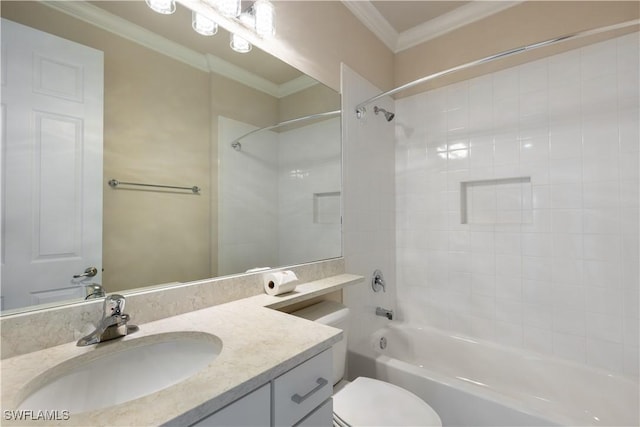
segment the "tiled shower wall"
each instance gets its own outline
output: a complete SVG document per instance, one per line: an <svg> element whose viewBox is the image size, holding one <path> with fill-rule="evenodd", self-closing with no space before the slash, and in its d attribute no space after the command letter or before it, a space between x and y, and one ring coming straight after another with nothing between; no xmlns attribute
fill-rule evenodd
<svg viewBox="0 0 640 427"><path fill-rule="evenodd" d="M262 132L243 138L241 151L235 151L228 141L256 129L254 126L220 116L219 121L219 140L227 142L219 145L219 222L218 275L236 274L252 268L285 266L341 256L340 190L341 186L341 145L340 118L335 118L282 132Z"/></svg>
<svg viewBox="0 0 640 427"><path fill-rule="evenodd" d="M367 114L361 119L356 118L355 109L357 104L382 92L347 66L342 64L342 113L343 195L343 237L345 267L347 272L364 276L364 283L344 289L343 300L350 310L348 346L352 349L368 343L372 333L389 322L386 318L374 315L377 306L396 310L396 293L399 285L395 279L395 219L394 196L394 122L388 123L382 115L373 115L373 105L367 106ZM374 292L370 284L374 269L381 269L386 280L386 292ZM389 98L384 98L375 103L381 107L393 111L393 101ZM348 368L350 378L355 372Z"/></svg>
<svg viewBox="0 0 640 427"><path fill-rule="evenodd" d="M234 139L256 129L251 125L220 116L219 121L218 150L219 162L218 215L218 275L236 274L254 268L279 266L278 251L273 249L278 247L278 135L273 132L261 132L242 139L242 151L235 151L230 144Z"/></svg>
<svg viewBox="0 0 640 427"><path fill-rule="evenodd" d="M479 338L569 359L638 378L639 294L639 36L635 33L399 100L396 104L396 197L398 306L402 317L409 322L425 323Z"/></svg>
<svg viewBox="0 0 640 427"><path fill-rule="evenodd" d="M279 265L289 265L330 258L338 257L342 255L341 238L341 139L340 118L337 117L278 134L278 255Z"/></svg>

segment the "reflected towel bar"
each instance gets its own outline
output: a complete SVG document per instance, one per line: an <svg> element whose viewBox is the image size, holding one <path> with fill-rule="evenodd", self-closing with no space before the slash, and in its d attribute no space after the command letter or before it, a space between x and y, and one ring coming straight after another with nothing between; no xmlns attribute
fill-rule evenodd
<svg viewBox="0 0 640 427"><path fill-rule="evenodd" d="M115 179L111 179L108 183L112 188L116 188L120 185L127 185L148 187L161 188L174 189L185 190L189 190L196 194L199 193L201 189L197 186L190 187L178 186L159 185L155 184L150 184L127 182L119 181Z"/></svg>

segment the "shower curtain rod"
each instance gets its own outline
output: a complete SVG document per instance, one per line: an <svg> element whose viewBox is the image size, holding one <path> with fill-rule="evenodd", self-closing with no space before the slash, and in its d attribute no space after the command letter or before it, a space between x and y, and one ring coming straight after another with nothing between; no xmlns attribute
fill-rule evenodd
<svg viewBox="0 0 640 427"><path fill-rule="evenodd" d="M364 112L364 107L369 104L386 96L390 96L439 77L478 65L521 53L538 48L555 44L561 42L623 28L640 24L640 19L629 21L563 36L509 50L467 63L442 71L426 76L405 84L396 88L382 93L366 100L357 105L355 110L359 119Z"/></svg>
<svg viewBox="0 0 640 427"><path fill-rule="evenodd" d="M314 114L284 121L273 125L257 129L247 133L237 138L232 141L231 146L237 151L241 151L241 145L240 140L255 133L276 128L293 124L305 121L324 117L328 117L338 115L341 113L341 110L337 110L333 111Z"/></svg>

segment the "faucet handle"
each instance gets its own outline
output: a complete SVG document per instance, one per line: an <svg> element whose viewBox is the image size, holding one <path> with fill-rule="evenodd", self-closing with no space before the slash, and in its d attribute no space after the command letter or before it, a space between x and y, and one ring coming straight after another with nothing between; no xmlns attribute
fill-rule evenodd
<svg viewBox="0 0 640 427"><path fill-rule="evenodd" d="M374 292L379 292L381 288L385 293L386 291L386 286L384 278L382 273L380 270L376 269L373 274L371 282L371 285Z"/></svg>
<svg viewBox="0 0 640 427"><path fill-rule="evenodd" d="M125 304L125 297L119 294L113 294L106 297L104 301L103 307L104 311L103 317L107 317L119 315L123 315Z"/></svg>

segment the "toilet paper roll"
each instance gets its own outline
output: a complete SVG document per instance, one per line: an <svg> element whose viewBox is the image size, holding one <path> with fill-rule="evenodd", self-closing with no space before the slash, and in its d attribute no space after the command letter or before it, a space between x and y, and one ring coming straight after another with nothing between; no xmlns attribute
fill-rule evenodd
<svg viewBox="0 0 640 427"><path fill-rule="evenodd" d="M293 291L298 283L298 279L294 272L286 270L288 271L283 271L268 273L263 276L264 280L264 290L269 295L278 295Z"/></svg>

